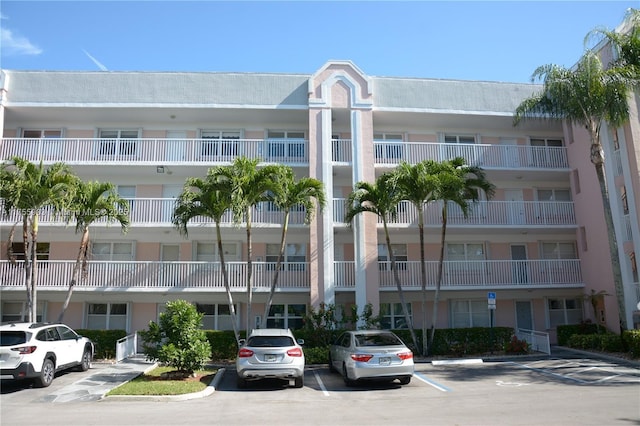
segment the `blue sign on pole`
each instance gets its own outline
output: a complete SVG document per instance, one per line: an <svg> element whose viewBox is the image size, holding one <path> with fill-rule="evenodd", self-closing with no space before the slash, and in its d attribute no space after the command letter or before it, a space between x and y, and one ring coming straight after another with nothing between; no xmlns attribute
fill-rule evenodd
<svg viewBox="0 0 640 426"><path fill-rule="evenodd" d="M493 299L494 301L496 298L496 293L494 292L488 292L488 299L491 300Z"/></svg>

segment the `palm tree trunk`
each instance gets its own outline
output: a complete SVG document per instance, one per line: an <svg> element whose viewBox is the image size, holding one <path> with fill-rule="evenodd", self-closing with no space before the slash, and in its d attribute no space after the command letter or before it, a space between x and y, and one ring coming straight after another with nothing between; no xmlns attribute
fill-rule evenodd
<svg viewBox="0 0 640 426"><path fill-rule="evenodd" d="M32 321L37 321L37 246L38 224L38 214L34 213L32 225L31 258L32 269L31 270L31 285Z"/></svg>
<svg viewBox="0 0 640 426"><path fill-rule="evenodd" d="M387 248L391 261L391 266L393 274L404 315L407 326L410 332L414 347L419 351L420 350L414 328L413 322L408 312L400 280L394 255L393 254L390 238L387 225L387 221L385 217L383 217L383 223Z"/></svg>
<svg viewBox="0 0 640 426"><path fill-rule="evenodd" d="M29 323L34 321L32 305L33 307L32 292L32 270L33 266L31 260L32 251L31 250L31 242L29 230L29 218L26 214L23 218L23 239L25 263L24 262L25 276L25 282L27 301L27 315Z"/></svg>
<svg viewBox="0 0 640 426"><path fill-rule="evenodd" d="M446 201L443 201L442 218L441 242L439 262L435 293L431 327L428 346L430 355L433 351L433 345L435 333L435 327L437 319L438 310L439 296L443 275L444 254L447 220L447 205Z"/></svg>
<svg viewBox="0 0 640 426"><path fill-rule="evenodd" d="M224 285L226 290L231 317L234 334L238 348L240 345L239 343L240 339L238 327L238 323L234 304L230 286L228 276L222 243L222 239L220 225L219 221L216 221L216 231L218 250L220 258L222 272Z"/></svg>
<svg viewBox="0 0 640 426"><path fill-rule="evenodd" d="M247 235L247 293L246 336L248 337L250 333L251 328L252 302L252 287L253 283L252 264L252 250L251 227L251 209L250 207L246 209L245 214L247 225L246 231Z"/></svg>
<svg viewBox="0 0 640 426"><path fill-rule="evenodd" d="M80 245L75 265L74 266L71 279L65 300L57 321L57 322L62 323L66 309L68 308L74 288L77 282L77 278L82 268L83 261L86 257L87 250L89 237L89 229L85 226L82 233Z"/></svg>
<svg viewBox="0 0 640 426"><path fill-rule="evenodd" d="M278 280L280 270L282 265L286 243L286 236L288 228L290 210L285 211L283 227L281 235L280 249L277 263L271 285L268 299L265 308L262 323L264 328L266 328L267 319L270 308L271 307L274 295Z"/></svg>
<svg viewBox="0 0 640 426"><path fill-rule="evenodd" d="M426 299L427 289L426 266L426 259L424 245L424 216L423 205L418 210L418 216L419 238L421 262L421 301L422 321L422 325L421 329L422 333L422 343L421 354L423 355L427 354L429 349L427 345L427 320Z"/></svg>

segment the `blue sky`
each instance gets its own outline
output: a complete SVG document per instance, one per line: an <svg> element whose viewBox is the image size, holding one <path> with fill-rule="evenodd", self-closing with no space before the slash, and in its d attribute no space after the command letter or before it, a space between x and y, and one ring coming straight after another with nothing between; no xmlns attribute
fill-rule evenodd
<svg viewBox="0 0 640 426"><path fill-rule="evenodd" d="M0 0L0 67L7 69L42 70L176 71L253 72L311 74L330 59L351 60L368 75L381 76L527 82L537 66L552 63L570 67L584 51L584 36L595 27L614 28L621 23L628 8L640 8L640 1L446 1L256 1L58 1Z"/></svg>

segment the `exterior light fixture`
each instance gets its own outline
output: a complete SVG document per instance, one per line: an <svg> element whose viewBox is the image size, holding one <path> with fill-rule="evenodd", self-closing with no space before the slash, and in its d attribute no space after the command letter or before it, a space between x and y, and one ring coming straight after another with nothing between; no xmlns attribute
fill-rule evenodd
<svg viewBox="0 0 640 426"><path fill-rule="evenodd" d="M164 166L160 165L158 166L157 166L156 170L158 174L162 174L165 173L165 169Z"/></svg>

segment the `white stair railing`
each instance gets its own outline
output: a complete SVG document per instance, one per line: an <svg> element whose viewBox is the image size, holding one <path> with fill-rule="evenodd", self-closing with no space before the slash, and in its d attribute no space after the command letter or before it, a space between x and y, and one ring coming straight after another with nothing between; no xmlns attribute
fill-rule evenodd
<svg viewBox="0 0 640 426"><path fill-rule="evenodd" d="M116 362L119 362L136 354L137 352L137 333L118 339L116 346Z"/></svg>
<svg viewBox="0 0 640 426"><path fill-rule="evenodd" d="M529 345L530 349L539 352L550 354L551 352L550 348L549 335L548 333L525 329L518 328L516 333L516 337L520 340L525 340Z"/></svg>

